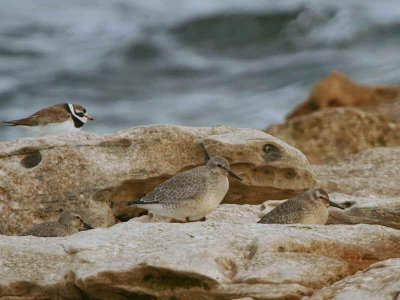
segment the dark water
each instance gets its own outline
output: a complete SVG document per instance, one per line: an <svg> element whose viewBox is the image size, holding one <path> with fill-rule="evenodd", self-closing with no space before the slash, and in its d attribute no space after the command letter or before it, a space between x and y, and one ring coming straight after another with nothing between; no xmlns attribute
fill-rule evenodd
<svg viewBox="0 0 400 300"><path fill-rule="evenodd" d="M169 123L193 126L207 126L221 124L245 127L262 128L271 123L279 122L294 105L304 99L312 83L336 69L346 73L355 79L367 83L400 83L400 1L333 1L201 0L106 0L65 1L47 0L2 0L0 4L0 120L22 117L48 105L60 102L74 102L84 104L97 121L85 126L86 130L103 134L140 124ZM23 135L17 130L0 126L0 140L16 138Z"/></svg>

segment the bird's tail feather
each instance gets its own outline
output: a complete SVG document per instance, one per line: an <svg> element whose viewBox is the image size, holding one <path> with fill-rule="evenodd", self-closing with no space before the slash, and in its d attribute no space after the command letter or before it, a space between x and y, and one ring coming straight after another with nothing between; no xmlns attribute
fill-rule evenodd
<svg viewBox="0 0 400 300"><path fill-rule="evenodd" d="M17 126L17 124L16 124L12 121L3 121L3 123L7 126Z"/></svg>

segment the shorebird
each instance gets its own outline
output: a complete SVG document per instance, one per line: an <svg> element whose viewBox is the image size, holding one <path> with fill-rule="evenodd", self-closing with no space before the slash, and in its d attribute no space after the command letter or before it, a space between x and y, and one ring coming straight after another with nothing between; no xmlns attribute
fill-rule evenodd
<svg viewBox="0 0 400 300"><path fill-rule="evenodd" d="M38 224L25 231L22 235L25 236L29 235L41 237L59 237L71 235L78 232L82 230L93 229L93 227L83 221L82 217L78 214L73 213L69 211L63 211L57 221L52 221Z"/></svg>
<svg viewBox="0 0 400 300"><path fill-rule="evenodd" d="M89 120L93 120L92 116L88 115L84 107L78 104L60 103L40 110L25 118L8 121L3 121L6 125L21 128L28 129L33 136L41 136L51 134L56 134L72 132L79 130Z"/></svg>
<svg viewBox="0 0 400 300"><path fill-rule="evenodd" d="M233 177L241 181L242 179L231 170L228 162L224 157L215 156L210 159L205 166L201 166L178 174L169 179L158 186L144 197L142 199L128 202L127 204L136 206L148 210L149 214L167 217L180 221L193 221L203 219L211 212L216 209L228 191L229 186L228 175Z"/></svg>
<svg viewBox="0 0 400 300"><path fill-rule="evenodd" d="M267 213L258 223L273 224L292 224L296 223L309 224L325 224L329 216L328 207L333 206L341 209L345 209L343 207L330 200L328 194L322 189L311 189L302 194L292 198L282 203Z"/></svg>

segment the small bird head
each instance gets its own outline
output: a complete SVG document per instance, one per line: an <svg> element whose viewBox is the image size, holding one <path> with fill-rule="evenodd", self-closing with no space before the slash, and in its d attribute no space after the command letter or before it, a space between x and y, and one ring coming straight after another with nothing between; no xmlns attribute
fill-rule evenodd
<svg viewBox="0 0 400 300"><path fill-rule="evenodd" d="M326 207L333 206L341 209L345 209L343 207L334 202L330 200L328 195L326 191L322 189L317 189L313 190L313 199L320 202Z"/></svg>
<svg viewBox="0 0 400 300"><path fill-rule="evenodd" d="M205 166L213 172L215 172L228 176L228 175L242 181L242 179L236 174L231 170L228 162L224 157L218 156L217 156L210 158L210 159Z"/></svg>
<svg viewBox="0 0 400 300"><path fill-rule="evenodd" d="M63 211L60 216L59 218L59 222L64 225L70 227L76 228L80 231L84 230L93 229L93 227L89 224L85 223L80 215L69 211Z"/></svg>
<svg viewBox="0 0 400 300"><path fill-rule="evenodd" d="M94 120L94 119L91 115L87 114L87 112L85 108L82 105L78 104L68 104L68 107L72 115L76 118L83 123L85 123L89 120Z"/></svg>

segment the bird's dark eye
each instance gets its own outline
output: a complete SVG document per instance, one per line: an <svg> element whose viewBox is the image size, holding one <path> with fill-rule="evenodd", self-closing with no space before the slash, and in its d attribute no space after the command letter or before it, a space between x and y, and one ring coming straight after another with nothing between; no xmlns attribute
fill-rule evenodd
<svg viewBox="0 0 400 300"><path fill-rule="evenodd" d="M86 109L83 109L83 112L86 113Z"/></svg>
<svg viewBox="0 0 400 300"><path fill-rule="evenodd" d="M80 117L84 117L84 113L82 112L78 112L80 113L75 113Z"/></svg>
<svg viewBox="0 0 400 300"><path fill-rule="evenodd" d="M78 216L74 217L77 219L80 219L80 217Z"/></svg>

